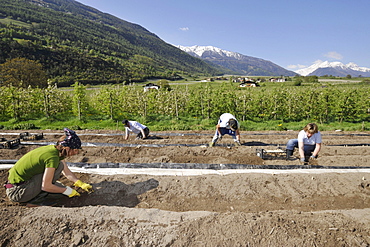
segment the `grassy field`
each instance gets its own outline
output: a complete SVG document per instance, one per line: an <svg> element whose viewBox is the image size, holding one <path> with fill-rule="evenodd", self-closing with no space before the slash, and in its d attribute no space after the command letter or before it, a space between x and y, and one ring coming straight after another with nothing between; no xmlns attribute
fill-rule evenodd
<svg viewBox="0 0 370 247"><path fill-rule="evenodd" d="M14 20L7 18L0 18L0 23L8 25L11 24L23 27L28 28L32 27L32 24L27 23L15 20Z"/></svg>
<svg viewBox="0 0 370 247"><path fill-rule="evenodd" d="M65 120L51 120L43 119L28 121L20 121L16 123L12 123L12 121L0 122L0 126L3 131L9 129L27 130L32 129L39 129L44 130L48 129L57 130L62 130L65 126L77 130L87 129L106 130L125 130L120 120L102 120L88 119L82 122L77 119L72 117L71 119ZM183 118L177 119L164 116L157 116L155 117L128 119L143 123L149 127L151 131L185 130L214 130L218 119L205 119ZM309 121L282 123L279 121L267 121L263 122L241 121L241 131L274 131L301 130ZM318 124L320 130L325 131L370 131L370 123L366 122L357 123L339 122L328 123Z"/></svg>

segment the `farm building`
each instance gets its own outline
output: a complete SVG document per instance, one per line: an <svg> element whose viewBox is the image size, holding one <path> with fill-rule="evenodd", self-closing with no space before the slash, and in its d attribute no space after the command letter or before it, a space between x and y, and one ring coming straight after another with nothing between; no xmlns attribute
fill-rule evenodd
<svg viewBox="0 0 370 247"><path fill-rule="evenodd" d="M270 78L269 81L272 82L284 82L287 80L284 78Z"/></svg>
<svg viewBox="0 0 370 247"><path fill-rule="evenodd" d="M160 86L157 85L152 83L149 83L145 85L144 88L144 92L146 92L150 90L159 90Z"/></svg>
<svg viewBox="0 0 370 247"><path fill-rule="evenodd" d="M244 82L239 84L239 87L255 87L260 86L258 84L254 82L248 81L249 82Z"/></svg>

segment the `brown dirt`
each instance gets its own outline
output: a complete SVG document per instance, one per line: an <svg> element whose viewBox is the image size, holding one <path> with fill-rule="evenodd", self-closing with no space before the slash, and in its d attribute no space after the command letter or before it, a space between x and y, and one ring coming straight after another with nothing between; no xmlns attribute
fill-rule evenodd
<svg viewBox="0 0 370 247"><path fill-rule="evenodd" d="M225 175L178 176L128 175L105 175L82 173L76 174L84 181L91 183L94 187L94 193L88 194L81 192L81 197L69 199L63 196L55 200L58 204L54 207L27 208L20 204L7 201L4 188L0 188L0 242L1 246L370 246L370 170L358 169L354 172L343 172L335 169L328 173L309 173L310 169L305 169L306 173L245 173ZM242 132L242 147L233 147L231 138L226 135L217 147L207 147L213 132L209 131L177 132L183 135L171 135L167 133L156 132L151 139L125 141L120 131L86 131L77 131L84 143L111 143L110 147L85 146L79 155L69 158L68 162L103 163L187 163L269 165L299 165L298 160L287 161L283 159L264 160L256 156L256 149L261 148L272 150L283 147L288 140L297 136L297 131L277 132ZM323 146L320 156L314 165L340 167L370 167L369 132L323 132ZM16 160L37 145L22 145L15 149L0 149L0 160ZM43 131L45 139L34 142L54 142L63 133L56 131ZM0 170L1 183L6 180L8 170ZM2 134L7 140L18 137L19 132L14 131L14 135ZM173 146L146 147L145 144L168 144ZM131 147L122 147L114 144L141 144ZM61 182L71 185L63 176Z"/></svg>

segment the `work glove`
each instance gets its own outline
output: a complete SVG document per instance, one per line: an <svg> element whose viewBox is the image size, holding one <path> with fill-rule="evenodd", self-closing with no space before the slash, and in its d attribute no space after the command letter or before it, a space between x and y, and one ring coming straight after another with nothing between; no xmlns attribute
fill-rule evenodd
<svg viewBox="0 0 370 247"><path fill-rule="evenodd" d="M316 156L312 155L311 157L310 155L310 159L317 159L317 154Z"/></svg>
<svg viewBox="0 0 370 247"><path fill-rule="evenodd" d="M308 162L307 162L305 158L300 158L300 161L301 165L307 165L310 163Z"/></svg>
<svg viewBox="0 0 370 247"><path fill-rule="evenodd" d="M74 184L74 186L79 187L84 190L88 192L93 192L92 186L89 184L85 183L80 180L77 180Z"/></svg>
<svg viewBox="0 0 370 247"><path fill-rule="evenodd" d="M72 197L76 196L80 196L80 194L75 190L68 186L67 185L65 192L64 190L63 194L71 198Z"/></svg>

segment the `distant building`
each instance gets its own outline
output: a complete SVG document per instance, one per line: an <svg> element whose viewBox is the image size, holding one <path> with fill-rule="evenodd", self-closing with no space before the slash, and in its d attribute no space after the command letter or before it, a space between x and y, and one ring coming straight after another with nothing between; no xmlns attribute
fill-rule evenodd
<svg viewBox="0 0 370 247"><path fill-rule="evenodd" d="M240 78L235 78L234 77L233 82L242 83L250 82L254 82L254 80L252 79L247 78L249 77L242 78L244 77L238 77Z"/></svg>
<svg viewBox="0 0 370 247"><path fill-rule="evenodd" d="M259 85L253 82L242 82L244 83L240 83L239 86L240 87L255 87L259 86Z"/></svg>
<svg viewBox="0 0 370 247"><path fill-rule="evenodd" d="M149 83L145 85L144 88L144 92L146 92L150 90L159 90L160 86L157 85L152 83Z"/></svg>
<svg viewBox="0 0 370 247"><path fill-rule="evenodd" d="M270 82L284 82L287 80L284 78L270 78L270 80L269 78Z"/></svg>

